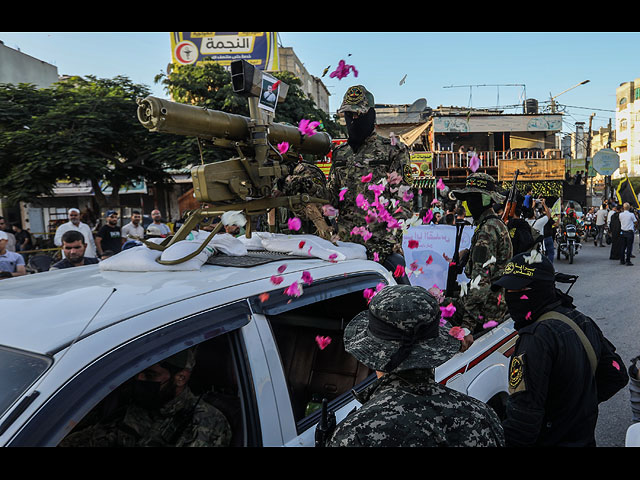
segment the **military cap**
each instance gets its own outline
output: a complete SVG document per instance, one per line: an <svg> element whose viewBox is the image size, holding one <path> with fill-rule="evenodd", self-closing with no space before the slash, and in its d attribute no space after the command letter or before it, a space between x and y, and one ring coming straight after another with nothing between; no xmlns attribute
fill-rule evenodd
<svg viewBox="0 0 640 480"><path fill-rule="evenodd" d="M460 342L448 333L449 328L440 325L441 314L438 301L423 287L406 285L386 286L372 298L368 310L360 313L351 320L345 329L344 338L345 349L366 366L379 371L386 372L415 369L434 368L445 362L460 350Z"/></svg>
<svg viewBox="0 0 640 480"><path fill-rule="evenodd" d="M510 290L518 290L524 288L534 282L544 282L555 283L555 271L553 265L547 257L534 250L534 251L521 253L513 257L506 265L502 276L492 284L491 288L495 291L504 288Z"/></svg>
<svg viewBox="0 0 640 480"><path fill-rule="evenodd" d="M166 364L166 365L179 370L185 369L192 370L195 365L195 354L193 349L186 349L162 361L161 364Z"/></svg>
<svg viewBox="0 0 640 480"><path fill-rule="evenodd" d="M373 95L362 85L357 85L349 88L344 95L342 104L338 110L338 113L350 112L359 113L366 113L369 109L374 107L375 104Z"/></svg>
<svg viewBox="0 0 640 480"><path fill-rule="evenodd" d="M459 199L464 199L464 196L471 193L482 193L489 194L494 202L501 204L505 201L505 196L498 192L498 186L494 178L490 175L480 172L470 174L467 178L464 189L454 190L451 192Z"/></svg>

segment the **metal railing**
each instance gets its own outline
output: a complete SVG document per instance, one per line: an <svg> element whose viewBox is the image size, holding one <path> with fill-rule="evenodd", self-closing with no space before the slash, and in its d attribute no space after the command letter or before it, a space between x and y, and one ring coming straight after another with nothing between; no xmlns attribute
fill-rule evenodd
<svg viewBox="0 0 640 480"><path fill-rule="evenodd" d="M503 160L541 159L550 157L545 156L545 152L539 149L517 149L519 150L501 151L486 151L474 152L479 160L479 167L498 167L498 162ZM468 168L471 160L473 156L473 152L463 152L465 153L446 151L435 151L433 154L433 169L456 168Z"/></svg>

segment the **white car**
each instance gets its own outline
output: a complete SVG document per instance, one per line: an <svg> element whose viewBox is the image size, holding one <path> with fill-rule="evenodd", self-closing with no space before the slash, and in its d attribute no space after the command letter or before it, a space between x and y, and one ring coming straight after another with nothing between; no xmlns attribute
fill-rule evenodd
<svg viewBox="0 0 640 480"><path fill-rule="evenodd" d="M368 306L362 292L381 283L394 284L393 276L378 263L362 260L331 262L315 259L256 253L242 257L220 256L203 265L199 271L145 272L123 272L103 271L96 265L71 268L2 280L0 301L0 446L56 446L89 414L102 416L117 407L123 386L140 371L180 351L198 345L197 362L189 385L193 392L219 408L226 415L233 430L232 446L314 446L322 399L327 399L329 408L339 422L358 404L350 390L358 391L373 381L376 375L343 350L342 333L347 322ZM437 381L488 403L501 412L507 399L508 363L517 335L510 320L479 337L472 346L435 370ZM313 279L298 298L283 293L285 287L300 279L305 270ZM284 281L276 287L269 278L285 263ZM321 350L315 336L331 337L330 343Z"/></svg>

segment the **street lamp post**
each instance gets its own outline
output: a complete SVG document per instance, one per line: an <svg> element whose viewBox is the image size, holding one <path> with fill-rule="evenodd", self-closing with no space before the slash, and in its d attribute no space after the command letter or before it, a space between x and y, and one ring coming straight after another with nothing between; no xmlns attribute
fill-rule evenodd
<svg viewBox="0 0 640 480"><path fill-rule="evenodd" d="M550 93L551 109L551 113L556 113L556 108L555 99L559 96L565 93L570 90L579 86L590 82L590 80L586 80L577 84L554 96L553 95L552 97Z"/></svg>

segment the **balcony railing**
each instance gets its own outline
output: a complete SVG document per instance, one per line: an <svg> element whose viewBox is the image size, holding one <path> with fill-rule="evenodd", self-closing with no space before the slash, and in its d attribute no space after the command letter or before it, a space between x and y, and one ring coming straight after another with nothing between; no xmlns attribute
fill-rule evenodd
<svg viewBox="0 0 640 480"><path fill-rule="evenodd" d="M475 152L479 159L479 166L484 168L491 167L498 168L498 161L505 160L541 159L548 158L558 158L555 154L546 156L544 150L538 149L516 149L518 150L500 151L485 151ZM468 168L473 154L468 152L463 153L447 151L435 151L433 154L433 169L458 168Z"/></svg>

